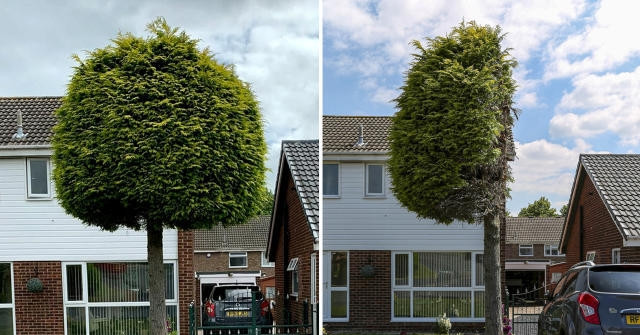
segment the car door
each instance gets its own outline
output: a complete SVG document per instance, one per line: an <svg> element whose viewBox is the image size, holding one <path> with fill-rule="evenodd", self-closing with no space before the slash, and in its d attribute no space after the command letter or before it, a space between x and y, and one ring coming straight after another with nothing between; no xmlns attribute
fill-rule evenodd
<svg viewBox="0 0 640 335"><path fill-rule="evenodd" d="M560 294L558 314L559 314L559 323L556 327L559 333L566 334L575 334L575 318L579 315L578 306L576 303L577 299L575 296L579 293L576 289L577 279L580 271L575 271L568 274L567 279Z"/></svg>
<svg viewBox="0 0 640 335"><path fill-rule="evenodd" d="M554 290L551 295L550 302L549 300L543 309L540 317L539 324L539 329L538 333L543 335L547 335L556 334L557 330L553 327L558 323L554 323L552 318L554 313L558 308L556 299L559 297L563 289L567 279L566 273L558 282Z"/></svg>

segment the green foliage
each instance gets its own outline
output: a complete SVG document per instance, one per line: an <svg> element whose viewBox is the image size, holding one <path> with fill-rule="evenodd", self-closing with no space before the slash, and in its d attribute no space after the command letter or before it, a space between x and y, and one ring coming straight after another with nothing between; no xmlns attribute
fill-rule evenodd
<svg viewBox="0 0 640 335"><path fill-rule="evenodd" d="M274 201L274 194L272 191L265 187L263 187L259 198L260 208L258 214L261 215L271 215L272 213Z"/></svg>
<svg viewBox="0 0 640 335"><path fill-rule="evenodd" d="M473 22L467 23L463 22L448 35L429 39L426 47L418 41L412 42L417 50L407 75L400 95L396 100L398 111L394 117L390 135L391 143L391 155L389 167L393 182L393 191L401 203L419 216L433 218L445 224L457 219L473 223L475 214L497 214L500 202L506 194L505 180L509 178L509 171L505 163L505 153L515 111L512 107L512 99L516 85L511 76L516 62L500 45L503 38L498 27L481 26Z"/></svg>
<svg viewBox="0 0 640 335"><path fill-rule="evenodd" d="M551 203L546 197L542 196L541 198L531 203L525 208L521 209L518 215L520 217L553 217L558 216L556 209L551 207Z"/></svg>
<svg viewBox="0 0 640 335"><path fill-rule="evenodd" d="M54 130L53 145L54 174L58 199L67 212L89 224L111 231L123 226L139 230L150 225L184 229L203 228L226 222L243 222L258 213L260 204L254 200L264 185L266 147L260 110L249 85L238 79L231 66L218 64L207 49L197 49L197 41L175 28L170 28L163 19L158 19L148 26L151 37L143 38L121 33L106 47L89 52L87 58L83 60L76 56L77 64L62 105L56 113L58 123Z"/></svg>
<svg viewBox="0 0 640 335"><path fill-rule="evenodd" d="M568 204L564 204L560 210L560 216L565 217L569 216L568 215Z"/></svg>

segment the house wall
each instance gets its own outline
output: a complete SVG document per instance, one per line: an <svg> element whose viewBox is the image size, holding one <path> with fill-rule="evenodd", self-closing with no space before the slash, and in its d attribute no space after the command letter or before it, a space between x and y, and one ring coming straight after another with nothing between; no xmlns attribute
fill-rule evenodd
<svg viewBox="0 0 640 335"><path fill-rule="evenodd" d="M582 188L576 198L578 202L572 205L576 207L576 211L569 223L570 227L569 236L567 241L566 258L566 263L570 266L585 259L587 251L596 251L595 263L599 263L604 264L611 263L611 248L622 248L623 241L622 237L602 200L599 196L591 179L585 174L583 178ZM634 251L640 248L623 248L621 251L621 262L629 262L636 260L640 261L640 252ZM580 208L582 208L583 234L583 253L580 255Z"/></svg>
<svg viewBox="0 0 640 335"><path fill-rule="evenodd" d="M214 272L243 271L262 271L264 276L273 276L275 272L274 267L262 267L262 251L247 251L247 268L229 268L229 252L209 252L212 257L207 257L208 252L195 252L194 256L195 270L197 272Z"/></svg>
<svg viewBox="0 0 640 335"><path fill-rule="evenodd" d="M323 197L323 247L327 250L420 250L428 249L433 250L483 250L483 225L473 225L457 222L450 225L436 224L434 220L418 219L415 214L402 207L392 194L390 177L387 173L385 180L385 197L365 197L365 162L344 161L339 164L340 178L339 188L340 198ZM325 156L325 162L336 162L340 157ZM380 163L386 161L386 156L380 155L372 163Z"/></svg>
<svg viewBox="0 0 640 335"><path fill-rule="evenodd" d="M64 325L61 262L13 262L14 276L14 289L16 333L20 335L36 335L47 334L60 335L64 334ZM26 285L28 280L36 276L37 270L37 276L42 282L44 288L42 292L34 293L28 291Z"/></svg>
<svg viewBox="0 0 640 335"><path fill-rule="evenodd" d="M146 232L127 229L120 229L114 232L101 231L99 227L87 226L80 221L66 214L55 198L44 200L26 200L26 158L0 158L0 232L0 261L143 261L147 259ZM163 243L165 259L177 259L177 232L173 230L165 230ZM49 186L53 190L53 181Z"/></svg>
<svg viewBox="0 0 640 335"><path fill-rule="evenodd" d="M316 287L315 294L317 298L320 284L318 278L319 270L318 266L319 262L318 251L314 250L314 239L304 212L288 170L282 187L286 187L285 199L279 199L279 201L286 200L286 213L278 213L278 217L284 216L288 219L285 229L280 228L277 248L275 253L276 257L275 277L276 283L276 306L274 312L274 317L277 323L283 324L287 321L298 325L304 321L311 322L311 293L310 289L311 283L311 257L315 255L316 263ZM290 286L290 272L286 271L290 259L298 257L298 265L299 287L298 297L294 297L288 294ZM305 302L309 303L309 313L305 318L303 314ZM289 257L285 257L285 242L287 251ZM286 314L290 314L289 321Z"/></svg>
<svg viewBox="0 0 640 335"><path fill-rule="evenodd" d="M506 244L506 259L510 261L540 260L548 260L554 263L560 262L564 262L565 258L564 256L544 256L544 244L534 244L533 246L534 252L533 256L519 256L519 244Z"/></svg>
<svg viewBox="0 0 640 335"><path fill-rule="evenodd" d="M192 301L197 301L196 290L196 283L194 265L194 231L179 231L178 234L178 285L178 295L179 325L180 335L189 335L189 307ZM198 310L195 314L198 315Z"/></svg>

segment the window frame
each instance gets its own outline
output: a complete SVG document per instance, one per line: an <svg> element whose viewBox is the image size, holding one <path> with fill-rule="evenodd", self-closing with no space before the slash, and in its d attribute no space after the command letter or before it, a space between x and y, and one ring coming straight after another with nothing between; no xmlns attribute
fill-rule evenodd
<svg viewBox="0 0 640 335"><path fill-rule="evenodd" d="M560 281L562 277L562 273L560 272L553 272L552 271L550 280L552 284L556 284ZM554 277L556 277L556 279L554 282Z"/></svg>
<svg viewBox="0 0 640 335"><path fill-rule="evenodd" d="M245 252L235 251L231 251L229 252L228 253L228 267L232 269L235 268L247 268L248 266L248 255L246 251ZM231 259L234 258L244 258L244 265L242 266L232 266L231 263ZM231 256L233 255L231 254L237 254L235 255Z"/></svg>
<svg viewBox="0 0 640 335"><path fill-rule="evenodd" d="M350 252L347 250L330 250L332 251L327 251L329 256L329 268L328 279L328 288L323 291L323 295L327 292L330 296L333 291L340 292L346 292L346 317L331 317L331 311L327 314L328 318L324 321L331 322L348 322L350 313L350 270ZM334 253L344 253L346 257L347 262L346 267L346 286L339 286L333 287L332 282L332 274L331 272L333 256ZM329 308L331 308L332 301L330 300Z"/></svg>
<svg viewBox="0 0 640 335"><path fill-rule="evenodd" d="M621 248L612 248L611 251L611 264L621 264ZM616 253L617 255L617 260L616 257Z"/></svg>
<svg viewBox="0 0 640 335"><path fill-rule="evenodd" d="M340 198L341 196L341 186L342 182L341 177L342 177L341 168L341 164L338 162L333 161L329 161L327 162L323 162L323 181L322 194L323 198ZM336 165L337 169L337 193L335 194L327 194L324 185L325 178L324 177L324 166L326 165Z"/></svg>
<svg viewBox="0 0 640 335"><path fill-rule="evenodd" d="M16 324L16 320L15 297L15 283L13 263L11 262L0 262L0 263L5 264L9 264L10 277L11 293L11 303L0 303L0 309L11 309L12 313L13 330L13 334L16 335L17 333Z"/></svg>
<svg viewBox="0 0 640 335"><path fill-rule="evenodd" d="M285 271L290 273L288 275L290 280L290 284L288 292L292 297L298 297L299 289L299 260L298 256L290 259L287 267Z"/></svg>
<svg viewBox="0 0 640 335"><path fill-rule="evenodd" d="M262 251L261 254L261 267L266 267L270 268L275 267L275 262L269 262L267 258L266 257L266 252Z"/></svg>
<svg viewBox="0 0 640 335"><path fill-rule="evenodd" d="M436 322L438 317L395 317L395 304L394 299L396 291L409 292L410 306L409 314L413 316L414 310L413 302L414 296L414 292L469 292L470 296L471 310L471 317L450 317L452 322L483 322L486 317L476 317L475 304L476 292L485 292L485 285L477 285L476 261L479 254L483 254L483 251L453 250L414 250L412 251L396 251L391 253L391 322ZM466 253L470 254L470 259L471 273L469 287L415 287L413 281L413 261L415 253ZM395 285L396 279L395 267L396 255L403 254L408 255L408 277L409 275L408 285Z"/></svg>
<svg viewBox="0 0 640 335"><path fill-rule="evenodd" d="M49 158L45 157L26 157L26 200L52 200L51 166L51 162ZM37 194L32 193L31 188L31 161L44 161L46 168L46 176L47 194Z"/></svg>
<svg viewBox="0 0 640 335"><path fill-rule="evenodd" d="M547 257L557 257L566 256L563 254L561 254L560 250L557 245L544 244L544 256ZM553 254L554 247L557 254Z"/></svg>
<svg viewBox="0 0 640 335"><path fill-rule="evenodd" d="M519 256L524 257L533 257L534 255L534 245L532 244L518 244L519 254ZM525 249L529 249L531 250L531 254L523 254L522 252L523 246Z"/></svg>
<svg viewBox="0 0 640 335"><path fill-rule="evenodd" d="M585 256L585 261L591 261L595 262L596 256L596 251L587 251L587 252Z"/></svg>
<svg viewBox="0 0 640 335"><path fill-rule="evenodd" d="M89 293L88 283L87 264L94 264L99 263L110 264L137 263L149 264L144 261L88 261L86 262L62 262L61 266L62 270L63 304L63 314L64 334L68 335L67 322L67 308L83 308L85 316L85 334L90 334L90 308L111 307L150 307L150 301L130 302L88 302L88 291ZM82 273L82 281L83 287L82 289L83 301L68 301L66 265L81 265ZM165 299L165 306L176 306L176 330L180 333L180 319L179 292L178 264L177 260L163 260L163 265L172 264L173 272L173 290L175 293L173 299Z"/></svg>
<svg viewBox="0 0 640 335"><path fill-rule="evenodd" d="M365 163L365 171L364 176L365 174L364 191L365 197L372 198L381 197L385 197L386 193L385 192L386 183L385 182L385 175L386 171L385 164L381 163ZM381 166L381 192L379 193L369 192L369 166Z"/></svg>

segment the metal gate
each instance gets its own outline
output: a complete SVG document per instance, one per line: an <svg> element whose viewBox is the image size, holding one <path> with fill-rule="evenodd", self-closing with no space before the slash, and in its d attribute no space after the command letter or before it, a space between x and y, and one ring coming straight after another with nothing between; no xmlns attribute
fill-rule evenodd
<svg viewBox="0 0 640 335"><path fill-rule="evenodd" d="M512 327L512 333L515 335L537 335L538 319L541 312L545 304L544 294L546 287L542 287L532 291L521 293L511 294L507 291L505 300L507 303L505 308L508 312L508 316L511 321Z"/></svg>
<svg viewBox="0 0 640 335"><path fill-rule="evenodd" d="M256 319L259 309L256 302L255 295L253 295L252 304L251 322L245 325L223 326L197 326L196 308L194 302L191 303L189 309L189 335L223 335L246 334L250 335L267 334L289 334L314 335L318 335L317 322L317 305L312 312L309 309L309 304L305 302L303 306L303 310L304 319L302 324L280 325L260 325L256 324ZM316 320L307 320L309 315Z"/></svg>

